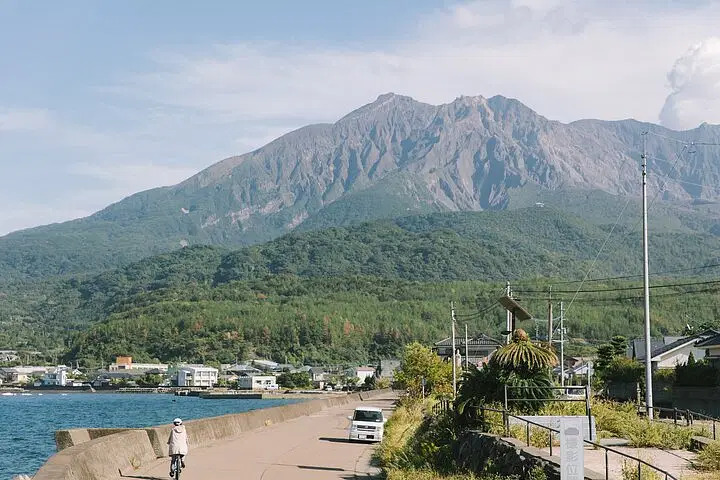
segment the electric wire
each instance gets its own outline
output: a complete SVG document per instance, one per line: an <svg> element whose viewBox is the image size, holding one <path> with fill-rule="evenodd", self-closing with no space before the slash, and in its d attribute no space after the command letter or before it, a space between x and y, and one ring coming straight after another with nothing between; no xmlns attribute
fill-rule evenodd
<svg viewBox="0 0 720 480"><path fill-rule="evenodd" d="M567 294L574 293L594 293L607 292L620 291L639 290L645 288L642 286L634 286L632 287L619 287L596 289L592 289L584 290L580 289L574 290L553 290L552 294L559 293L563 293ZM663 288L669 288L685 286L703 285L720 284L720 280L709 280L711 281L677 283L673 284L652 285L648 287L652 289ZM517 290L516 293L522 293L535 294L546 293L544 290Z"/></svg>
<svg viewBox="0 0 720 480"><path fill-rule="evenodd" d="M479 311L466 314L455 314L456 318L471 319L478 318L484 314L487 313L499 305L497 301L485 308Z"/></svg>
<svg viewBox="0 0 720 480"><path fill-rule="evenodd" d="M687 272L711 268L720 267L720 262L707 265L678 269L668 270L652 273L651 276L656 277L669 274ZM615 280L621 280L642 277L644 274L632 274L634 275L629 275L606 277L587 279L585 283ZM569 280L571 281L551 282L551 286L573 284L581 282L581 280ZM535 281L525 281L526 285Z"/></svg>

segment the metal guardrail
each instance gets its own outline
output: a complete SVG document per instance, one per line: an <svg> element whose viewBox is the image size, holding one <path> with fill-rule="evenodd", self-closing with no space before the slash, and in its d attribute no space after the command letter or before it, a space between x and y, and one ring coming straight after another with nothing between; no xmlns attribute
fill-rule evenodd
<svg viewBox="0 0 720 480"><path fill-rule="evenodd" d="M720 421L719 419L697 412L687 409L683 410L675 408L657 407L651 407L640 405L638 405L638 413L652 409L653 411L664 412L672 412L673 423L675 426L679 426L678 421L679 416L684 417L685 422L685 426L689 427L693 425L696 418L701 420L712 421L712 439L716 441L716 423ZM653 415L653 420L655 420L657 416Z"/></svg>
<svg viewBox="0 0 720 480"><path fill-rule="evenodd" d="M450 400L445 399L441 399L432 406L432 411L435 416L439 415L439 414L447 412L451 410L451 406L452 404Z"/></svg>
<svg viewBox="0 0 720 480"><path fill-rule="evenodd" d="M527 446L531 446L530 439L530 430L531 426L539 427L548 431L549 448L549 452L552 457L553 453L553 433L560 434L559 430L534 422L510 413L506 410L502 410L485 407L475 407L482 411L482 419L483 425L486 425L485 418L485 411L502 413L505 436L509 436L509 418L512 417L520 420L526 423L526 442ZM630 460L638 464L637 476L638 480L642 480L642 464L664 476L665 480L679 480L668 472L657 467L639 458L624 453L609 447L587 440L583 439L584 443L603 450L605 455L605 479L609 480L609 470L608 453L614 453Z"/></svg>

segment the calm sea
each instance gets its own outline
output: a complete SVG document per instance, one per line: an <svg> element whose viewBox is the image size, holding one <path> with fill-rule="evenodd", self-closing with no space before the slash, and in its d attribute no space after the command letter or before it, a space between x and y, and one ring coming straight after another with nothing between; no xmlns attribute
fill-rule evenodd
<svg viewBox="0 0 720 480"><path fill-rule="evenodd" d="M163 394L109 394L105 393L51 394L38 395L34 393L29 396L0 396L0 480L8 480L18 474L33 474L55 452L54 431L60 429L86 427L140 427L171 423L176 416L186 420L235 413L293 403L300 400L258 400L236 399L206 400L195 397L180 397Z"/></svg>

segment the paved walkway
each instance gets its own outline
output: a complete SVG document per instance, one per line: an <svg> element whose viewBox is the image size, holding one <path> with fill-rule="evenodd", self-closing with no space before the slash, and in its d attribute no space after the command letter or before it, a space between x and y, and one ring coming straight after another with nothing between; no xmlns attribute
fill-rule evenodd
<svg viewBox="0 0 720 480"><path fill-rule="evenodd" d="M394 398L383 396L366 402L358 402L332 408L307 417L303 417L242 434L237 438L206 447L191 450L186 459L187 468L182 471L182 480L325 480L367 478L379 472L369 464L374 446L370 444L348 442L349 416L357 405L371 405L380 407L387 411L386 416L393 407ZM167 480L169 476L169 459L161 459L152 465L124 478L151 480Z"/></svg>
<svg viewBox="0 0 720 480"><path fill-rule="evenodd" d="M691 461L698 457L695 453L683 450L663 450L651 448L611 447L615 450L641 459L664 470L679 479L697 473L692 468ZM605 466L605 454L603 450L585 449L585 467L604 474ZM626 461L637 469L637 463L613 453L608 453L608 460L611 479L621 479L623 462Z"/></svg>
<svg viewBox="0 0 720 480"><path fill-rule="evenodd" d="M679 479L694 475L698 472L692 469L692 461L698 457L696 453L684 450L663 450L651 448L618 447L613 445L614 450L636 457L664 470ZM605 474L605 450L586 447L584 451L584 466L589 469L601 474ZM609 479L622 479L622 467L626 460L633 468L637 468L638 463L611 452L608 455ZM553 452L556 456L560 456L560 445L553 446ZM549 453L549 448L544 448L545 453Z"/></svg>

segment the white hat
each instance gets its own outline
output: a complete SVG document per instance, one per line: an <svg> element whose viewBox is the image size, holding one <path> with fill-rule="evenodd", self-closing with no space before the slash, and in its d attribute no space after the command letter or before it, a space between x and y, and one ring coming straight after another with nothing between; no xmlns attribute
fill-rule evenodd
<svg viewBox="0 0 720 480"><path fill-rule="evenodd" d="M173 423L177 425L181 425L182 423L182 419L180 418L175 418L173 421Z"/></svg>

